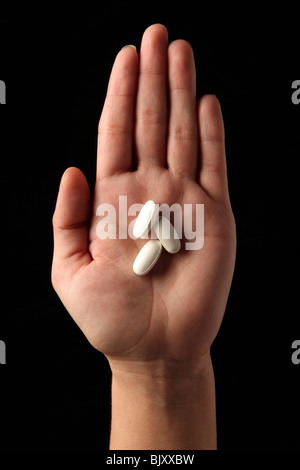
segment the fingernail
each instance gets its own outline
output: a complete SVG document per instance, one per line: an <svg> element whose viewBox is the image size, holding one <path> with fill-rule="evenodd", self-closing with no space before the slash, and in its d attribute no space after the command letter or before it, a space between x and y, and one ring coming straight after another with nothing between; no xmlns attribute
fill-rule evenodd
<svg viewBox="0 0 300 470"><path fill-rule="evenodd" d="M128 47L134 48L136 51L136 46L135 46L131 44L127 44L129 45L125 45L122 49L124 49Z"/></svg>

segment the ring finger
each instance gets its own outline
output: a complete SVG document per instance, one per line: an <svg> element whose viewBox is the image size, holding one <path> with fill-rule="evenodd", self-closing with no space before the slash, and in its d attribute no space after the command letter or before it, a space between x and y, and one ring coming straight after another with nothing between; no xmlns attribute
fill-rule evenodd
<svg viewBox="0 0 300 470"><path fill-rule="evenodd" d="M171 43L168 50L168 73L170 113L169 119L168 140L167 156L168 166L170 170L174 175L183 176L187 176L193 179L196 179L197 164L198 142L197 116L196 95L196 75L194 59L192 48L188 42L182 40L178 40Z"/></svg>

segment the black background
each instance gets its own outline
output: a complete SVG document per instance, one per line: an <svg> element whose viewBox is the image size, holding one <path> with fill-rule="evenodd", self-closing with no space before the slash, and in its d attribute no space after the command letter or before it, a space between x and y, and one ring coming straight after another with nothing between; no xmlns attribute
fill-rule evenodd
<svg viewBox="0 0 300 470"><path fill-rule="evenodd" d="M297 24L269 17L263 20L260 11L227 11L225 15L213 8L207 13L198 2L144 4L90 1L64 8L47 6L24 13L16 10L0 18L1 63L0 78L6 82L8 103L0 108L2 278L0 326L0 339L6 342L7 364L0 373L0 430L2 447L10 449L107 449L110 417L110 371L105 358L89 344L60 302L51 285L50 276L53 241L51 221L61 174L69 166L78 166L86 175L92 190L95 173L97 127L114 58L121 47L130 43L139 47L144 29L156 21L168 27L170 41L181 37L191 42L196 60L198 97L205 93L215 93L220 100L224 117L230 194L237 225L238 243L236 269L223 323L212 348L216 382L219 449L296 449L300 440L299 367L291 363L291 343L300 336L299 308L296 302L297 294L297 165L300 146L299 127L300 107L291 103L291 83L299 77L297 69L297 43L288 34Z"/></svg>

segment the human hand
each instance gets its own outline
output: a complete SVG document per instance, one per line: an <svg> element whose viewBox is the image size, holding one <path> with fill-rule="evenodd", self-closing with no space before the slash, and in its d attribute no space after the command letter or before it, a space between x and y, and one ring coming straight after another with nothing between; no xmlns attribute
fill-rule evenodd
<svg viewBox="0 0 300 470"><path fill-rule="evenodd" d="M197 370L198 365L207 354L221 324L232 279L235 257L235 225L228 194L222 114L217 99L210 95L202 97L197 108L195 67L191 46L183 40L175 41L168 45L167 30L161 25L153 25L144 32L139 58L135 48L124 47L117 56L112 70L106 98L99 124L97 174L94 193L91 197L86 179L79 169L69 168L63 175L53 218L54 236L54 249L52 273L53 286L67 309L92 345L106 355L112 368L128 370L141 369L149 373L164 374L167 369ZM128 238L124 240L99 239L96 234L97 223L96 208L102 203L111 203L117 206L119 195L127 195L128 205L153 200L158 204L205 204L204 245L201 250L189 251L182 249L175 256L164 252L155 268L144 277L137 277L132 270L133 261L145 241ZM133 151L136 157L137 169L133 171Z"/></svg>

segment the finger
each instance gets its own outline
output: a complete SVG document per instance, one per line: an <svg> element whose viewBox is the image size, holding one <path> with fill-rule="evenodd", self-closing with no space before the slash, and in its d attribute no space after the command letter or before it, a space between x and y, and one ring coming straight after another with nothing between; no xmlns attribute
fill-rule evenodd
<svg viewBox="0 0 300 470"><path fill-rule="evenodd" d="M156 24L149 27L143 35L140 53L140 60L139 77L136 110L135 148L138 167L143 168L148 168L151 166L165 166L165 154L167 119L167 101L166 82L167 60L168 34L166 28L162 25Z"/></svg>
<svg viewBox="0 0 300 470"><path fill-rule="evenodd" d="M192 48L188 42L182 40L178 40L170 44L168 51L168 74L170 114L169 119L168 142L167 159L169 168L174 175L187 176L193 179L196 178L198 146L197 109L196 104L196 75L194 59Z"/></svg>
<svg viewBox="0 0 300 470"><path fill-rule="evenodd" d="M98 132L97 178L112 176L113 174L132 170L132 153L134 122L134 116L138 70L138 58L136 50L134 46L127 46L120 51L115 60L110 77L107 94L99 123Z"/></svg>
<svg viewBox="0 0 300 470"><path fill-rule="evenodd" d="M75 168L69 168L64 174L61 181L55 211L53 217L54 245L54 249L52 273L53 284L57 284L62 275L64 281L67 277L66 272L74 273L83 265L90 262L91 258L89 252L89 224L91 201L90 191L85 177L79 169Z"/></svg>
<svg viewBox="0 0 300 470"><path fill-rule="evenodd" d="M211 95L205 95L199 100L198 111L199 134L200 156L199 185L213 198L223 200L228 198L228 190L226 164L225 149L224 128L222 114L219 102L215 96Z"/></svg>

